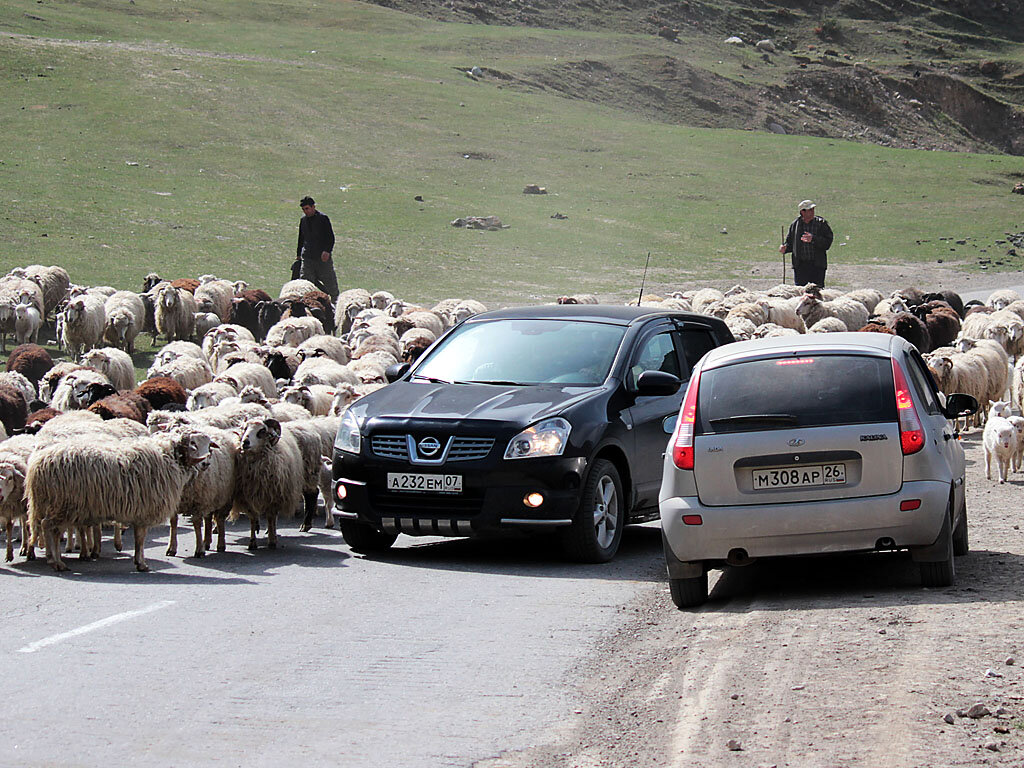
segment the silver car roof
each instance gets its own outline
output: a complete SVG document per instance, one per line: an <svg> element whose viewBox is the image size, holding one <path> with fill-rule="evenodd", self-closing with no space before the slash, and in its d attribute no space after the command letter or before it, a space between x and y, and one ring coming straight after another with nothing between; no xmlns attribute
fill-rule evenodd
<svg viewBox="0 0 1024 768"><path fill-rule="evenodd" d="M701 368L706 369L749 359L813 353L864 354L889 357L898 350L905 351L913 346L900 336L869 332L846 332L842 333L820 333L757 339L729 344L713 349L704 357Z"/></svg>

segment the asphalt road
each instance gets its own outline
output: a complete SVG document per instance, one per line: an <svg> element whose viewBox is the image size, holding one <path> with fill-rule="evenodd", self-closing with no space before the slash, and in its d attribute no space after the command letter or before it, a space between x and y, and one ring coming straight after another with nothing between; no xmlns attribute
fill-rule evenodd
<svg viewBox="0 0 1024 768"><path fill-rule="evenodd" d="M491 755L528 746L565 716L572 669L594 667L596 638L612 636L629 615L625 608L638 592L663 578L658 527L629 529L616 562L599 567L562 563L555 548L543 540L485 541L402 538L388 557L372 561L352 554L335 531L283 529L283 550L246 552L247 525L229 531L228 552L191 560L192 533L181 526L178 558L165 557L166 529L159 530L147 549L151 573L134 572L128 536L124 553L115 556L106 540L104 558L96 563L67 559L71 572L58 576L41 560L0 566L3 673L0 677L0 716L6 736L0 743L0 765L37 766L122 765L131 760L149 766L279 766L290 765L403 766L466 766Z"/></svg>

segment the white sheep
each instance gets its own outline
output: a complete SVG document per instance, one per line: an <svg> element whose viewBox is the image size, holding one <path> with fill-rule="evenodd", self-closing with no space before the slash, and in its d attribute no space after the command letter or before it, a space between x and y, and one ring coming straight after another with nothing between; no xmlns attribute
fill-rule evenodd
<svg viewBox="0 0 1024 768"><path fill-rule="evenodd" d="M296 351L301 360L319 357L327 357L343 365L349 362L351 352L345 342L336 337L324 334L310 337L299 344Z"/></svg>
<svg viewBox="0 0 1024 768"><path fill-rule="evenodd" d="M371 296L371 306L374 308L383 310L387 308L395 299L394 295L387 291L376 291Z"/></svg>
<svg viewBox="0 0 1024 768"><path fill-rule="evenodd" d="M34 305L18 303L15 307L15 336L17 344L32 343L38 343L38 336L42 323L42 314Z"/></svg>
<svg viewBox="0 0 1024 768"><path fill-rule="evenodd" d="M260 389L267 398L274 398L278 395L276 383L271 373L265 366L248 362L240 362L231 366L216 376L215 381L227 383L233 386L239 392L246 386L252 385Z"/></svg>
<svg viewBox="0 0 1024 768"><path fill-rule="evenodd" d="M83 365L93 368L103 373L117 390L124 390L133 389L136 382L134 364L129 354L119 349L112 347L104 347L91 350L85 353L81 360Z"/></svg>
<svg viewBox="0 0 1024 768"><path fill-rule="evenodd" d="M465 300L455 307L451 314L451 321L453 325L457 324L470 317L487 311L486 306L477 300ZM440 331L435 332L440 333Z"/></svg>
<svg viewBox="0 0 1024 768"><path fill-rule="evenodd" d="M234 363L242 361L256 363L263 363L257 350L257 344L253 341L237 339L221 341L214 345L209 357L210 364L216 374L221 373Z"/></svg>
<svg viewBox="0 0 1024 768"><path fill-rule="evenodd" d="M270 417L248 420L243 427L236 467L236 490L232 512L232 519L243 513L250 519L251 535L248 549L257 549L257 536L261 518L267 522L268 547L272 549L277 547L277 519L279 515L291 515L302 497L304 481L304 468L302 454L294 436L284 431L280 422Z"/></svg>
<svg viewBox="0 0 1024 768"><path fill-rule="evenodd" d="M68 272L61 266L51 266L31 265L24 269L24 276L39 286L43 295L44 311L47 315L52 312L67 298L70 285L70 278Z"/></svg>
<svg viewBox="0 0 1024 768"><path fill-rule="evenodd" d="M335 395L335 388L328 385L293 385L281 391L281 398L284 402L291 403L301 406L314 416L325 416L329 415Z"/></svg>
<svg viewBox="0 0 1024 768"><path fill-rule="evenodd" d="M212 329L220 325L222 321L220 317L216 314L211 312L203 312L201 311L196 313L194 323L194 334L197 339L202 339Z"/></svg>
<svg viewBox="0 0 1024 768"><path fill-rule="evenodd" d="M49 406L56 410L63 411L77 410L80 404L75 397L76 386L82 384L111 384L109 378L102 373L90 368L79 368L66 374L54 390Z"/></svg>
<svg viewBox="0 0 1024 768"><path fill-rule="evenodd" d="M86 350L99 346L103 336L106 318L104 308L106 297L90 294L86 294L69 300L63 311L58 314L58 322L62 330L60 335L63 348L76 359Z"/></svg>
<svg viewBox="0 0 1024 768"><path fill-rule="evenodd" d="M25 400L26 404L30 404L38 397L38 393L34 384L23 374L17 371L0 372L0 383L6 383L12 386L21 393Z"/></svg>
<svg viewBox="0 0 1024 768"><path fill-rule="evenodd" d="M691 299L691 305L694 312L700 314L707 314L706 309L712 305L724 299L724 292L711 288L705 288L696 292Z"/></svg>
<svg viewBox="0 0 1024 768"><path fill-rule="evenodd" d="M194 297L199 313L212 313L219 318L219 323L229 323L232 301L235 295L235 290L233 284L226 280L219 280L211 275L204 275L199 278L200 282L194 293ZM200 338L203 334L197 334Z"/></svg>
<svg viewBox="0 0 1024 768"><path fill-rule="evenodd" d="M388 384L385 374L387 366L373 357L375 355L368 355L357 360L353 360L348 367L351 373L355 374L361 384L379 384L384 385Z"/></svg>
<svg viewBox="0 0 1024 768"><path fill-rule="evenodd" d="M983 444L985 452L986 470L986 478L992 480L991 466L994 459L997 466L999 484L1005 483L1014 454L1017 449L1017 435L1015 427L1007 419L1000 416L990 414L986 422L983 434Z"/></svg>
<svg viewBox="0 0 1024 768"><path fill-rule="evenodd" d="M992 307L997 310L1003 309L1015 301L1021 300L1021 296L1017 292L1010 289L998 289L989 295L985 305Z"/></svg>
<svg viewBox="0 0 1024 768"><path fill-rule="evenodd" d="M293 383L297 385L321 384L331 386L335 386L342 383L347 383L354 386L360 383L358 376L348 367L328 358L311 358L303 361L298 367L292 379Z"/></svg>
<svg viewBox="0 0 1024 768"><path fill-rule="evenodd" d="M130 291L118 291L104 301L104 338L106 342L133 355L135 339L144 328L146 323L146 306L141 296Z"/></svg>
<svg viewBox="0 0 1024 768"><path fill-rule="evenodd" d="M750 319L743 317L734 317L732 318L727 318L725 322L736 341L743 341L752 339L757 327Z"/></svg>
<svg viewBox="0 0 1024 768"><path fill-rule="evenodd" d="M154 358L154 364L165 364L181 357L191 357L205 362L209 362L207 355L198 345L190 341L178 340L166 344Z"/></svg>
<svg viewBox="0 0 1024 768"><path fill-rule="evenodd" d="M162 377L172 378L187 390L194 389L212 381L214 377L213 370L205 360L187 355L183 355L164 362L156 362L148 369L147 378Z"/></svg>
<svg viewBox="0 0 1024 768"><path fill-rule="evenodd" d="M825 317L835 317L842 321L848 329L857 330L866 324L869 314L866 308L862 303L840 297L833 300L820 299L811 294L805 294L800 300L796 307L796 312L804 321L809 328Z"/></svg>
<svg viewBox="0 0 1024 768"><path fill-rule="evenodd" d="M878 304L882 301L883 297L882 293L874 289L868 288L861 288L852 290L844 294L845 298L856 301L864 304L869 313L874 313Z"/></svg>
<svg viewBox="0 0 1024 768"><path fill-rule="evenodd" d="M134 563L138 571L148 571L144 550L147 529L168 520L178 505L182 490L194 467L209 455L209 438L200 432L188 431L170 436L157 435L117 440L88 435L82 440L69 440L35 451L29 461L25 484L29 517L34 530L42 531L46 538L47 556L56 571L67 570L56 542L61 528L70 525L93 527L109 520L133 527L135 546Z"/></svg>
<svg viewBox="0 0 1024 768"><path fill-rule="evenodd" d="M1016 432L1017 440L1016 448L1014 452L1011 466L1014 472L1019 471L1024 461L1024 417L1012 415L1006 418L1014 427Z"/></svg>
<svg viewBox="0 0 1024 768"><path fill-rule="evenodd" d="M725 319L728 326L730 319L745 319L750 321L755 327L763 324L769 321L768 307L758 302L742 302L729 309Z"/></svg>
<svg viewBox="0 0 1024 768"><path fill-rule="evenodd" d="M311 337L324 334L323 326L319 320L311 316L285 318L268 329L265 340L266 345L274 347L287 346L297 346Z"/></svg>
<svg viewBox="0 0 1024 768"><path fill-rule="evenodd" d="M300 298L308 294L319 290L313 282L303 279L297 279L286 282L282 287L278 299Z"/></svg>
<svg viewBox="0 0 1024 768"><path fill-rule="evenodd" d="M202 338L201 348L208 360L213 350L218 343L226 341L236 341L240 340L245 341L255 342L256 340L251 331L243 326L235 324L220 324L207 332Z"/></svg>
<svg viewBox="0 0 1024 768"><path fill-rule="evenodd" d="M828 333L845 332L849 330L845 323L837 317L823 317L807 329L807 333Z"/></svg>
<svg viewBox="0 0 1024 768"><path fill-rule="evenodd" d="M335 323L338 334L347 333L351 328L353 320L359 312L372 306L372 295L364 289L354 288L340 293L335 305Z"/></svg>
<svg viewBox="0 0 1024 768"><path fill-rule="evenodd" d="M236 397L238 393L237 389L229 383L215 381L200 386L194 389L189 393L185 410L194 411L215 406L227 398Z"/></svg>
<svg viewBox="0 0 1024 768"><path fill-rule="evenodd" d="M169 341L190 339L194 333L196 308L196 303L193 295L183 288L176 288L168 284L157 289L155 308L155 324L157 333L161 334Z"/></svg>

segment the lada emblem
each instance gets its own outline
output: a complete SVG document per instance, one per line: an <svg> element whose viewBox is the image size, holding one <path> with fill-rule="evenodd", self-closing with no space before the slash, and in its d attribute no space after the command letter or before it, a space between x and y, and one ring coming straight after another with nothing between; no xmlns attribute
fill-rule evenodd
<svg viewBox="0 0 1024 768"><path fill-rule="evenodd" d="M788 441L788 445L792 447L796 447L800 446L804 444L804 439L798 438L793 438Z"/></svg>
<svg viewBox="0 0 1024 768"><path fill-rule="evenodd" d="M425 437L418 444L418 449L421 454L425 456L430 457L437 453L441 447L440 441L436 438L432 437Z"/></svg>

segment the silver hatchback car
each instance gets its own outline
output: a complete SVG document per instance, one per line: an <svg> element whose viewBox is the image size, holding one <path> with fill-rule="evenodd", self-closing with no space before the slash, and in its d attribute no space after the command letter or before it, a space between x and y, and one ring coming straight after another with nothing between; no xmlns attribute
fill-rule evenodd
<svg viewBox="0 0 1024 768"><path fill-rule="evenodd" d="M954 556L968 552L964 453L954 425L956 417L978 410L975 398L939 393L919 352L901 337L869 333L833 333L750 341L723 346L709 352L695 368L667 451L659 500L671 595L678 608L698 606L708 598L708 569L744 565L763 557L909 549L927 586L945 586L954 583Z"/></svg>

